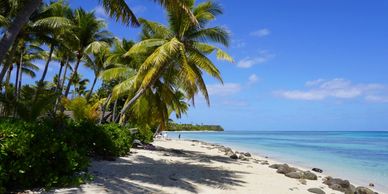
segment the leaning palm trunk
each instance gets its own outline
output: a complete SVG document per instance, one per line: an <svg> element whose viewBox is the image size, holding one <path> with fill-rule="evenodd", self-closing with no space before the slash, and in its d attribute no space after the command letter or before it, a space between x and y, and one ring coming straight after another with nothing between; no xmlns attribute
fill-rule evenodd
<svg viewBox="0 0 388 194"><path fill-rule="evenodd" d="M41 83L43 83L46 76L48 70L48 66L51 60L54 49L54 44L51 44L50 50L49 53L48 58L45 65L44 70L42 74L42 76L40 80L38 81Z"/></svg>
<svg viewBox="0 0 388 194"><path fill-rule="evenodd" d="M27 22L32 14L39 6L43 1L44 0L29 0L19 12L8 28L0 42L0 61L3 61L7 51L11 47L15 40L21 29Z"/></svg>
<svg viewBox="0 0 388 194"><path fill-rule="evenodd" d="M66 88L64 96L67 97L70 91L71 86L75 76L76 76L78 67L79 67L80 62L82 57L81 56L80 54L77 58L77 60L76 64L74 68L74 70L68 82L68 84Z"/></svg>
<svg viewBox="0 0 388 194"><path fill-rule="evenodd" d="M92 84L92 86L88 94L87 95L86 99L89 100L93 92L97 79L98 78L96 74L95 75L94 80Z"/></svg>
<svg viewBox="0 0 388 194"><path fill-rule="evenodd" d="M63 91L63 87L65 83L67 72L67 70L70 64L69 63L69 58L67 58L67 61L65 65L66 65L65 68L63 76L61 81L60 88L61 94Z"/></svg>
<svg viewBox="0 0 388 194"><path fill-rule="evenodd" d="M105 114L107 105L108 105L110 100L112 96L113 95L109 94L108 98L107 98L105 103L101 106L101 112L99 124L102 124L104 121Z"/></svg>
<svg viewBox="0 0 388 194"><path fill-rule="evenodd" d="M15 85L15 91L16 101L18 101L19 94L21 89L21 80L22 72L23 56L23 51L22 49L19 61L17 64L17 69Z"/></svg>
<svg viewBox="0 0 388 194"><path fill-rule="evenodd" d="M136 100L142 96L146 90L145 88L140 88L142 89L139 89L137 93L136 93L134 97L127 102L126 102L124 106L120 112L118 117L116 118L115 122L118 122L120 118L120 122L119 122L122 126L124 123L124 115L127 110L136 102Z"/></svg>
<svg viewBox="0 0 388 194"><path fill-rule="evenodd" d="M17 48L17 44L14 44L11 49L5 62L3 65L3 68L0 73L0 91L2 88L2 83L4 82L2 82L6 74L8 69L11 64Z"/></svg>

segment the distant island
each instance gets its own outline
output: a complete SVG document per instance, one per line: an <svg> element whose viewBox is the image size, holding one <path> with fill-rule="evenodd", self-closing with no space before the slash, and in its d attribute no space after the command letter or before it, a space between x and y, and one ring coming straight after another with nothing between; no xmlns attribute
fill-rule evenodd
<svg viewBox="0 0 388 194"><path fill-rule="evenodd" d="M224 129L219 125L206 125L200 124L202 125L196 124L185 124L169 123L169 124L166 131L224 131Z"/></svg>

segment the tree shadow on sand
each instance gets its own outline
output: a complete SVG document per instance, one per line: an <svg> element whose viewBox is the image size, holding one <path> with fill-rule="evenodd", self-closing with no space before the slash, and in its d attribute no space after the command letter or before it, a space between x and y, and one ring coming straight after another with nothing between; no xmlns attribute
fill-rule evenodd
<svg viewBox="0 0 388 194"><path fill-rule="evenodd" d="M226 170L221 168L209 167L203 165L197 164L177 163L179 162L170 163L166 160L155 160L151 158L139 155L128 158L119 158L113 162L108 162L104 161L98 162L93 162L91 171L96 178L94 182L99 184L106 188L109 192L116 193L162 193L161 191L137 185L133 181L139 184L144 183L161 186L162 187L176 187L190 192L197 193L198 191L194 184L198 184L226 190L230 189L233 186L240 186L245 182L238 179L243 172Z"/></svg>
<svg viewBox="0 0 388 194"><path fill-rule="evenodd" d="M244 162L240 160L239 161L235 160L232 159L227 156L221 155L209 155L202 152L185 150L175 149L158 148L157 150L161 153L166 156L181 157L182 157L186 160L191 160L203 163L210 163L214 161L220 162L223 163L240 163Z"/></svg>

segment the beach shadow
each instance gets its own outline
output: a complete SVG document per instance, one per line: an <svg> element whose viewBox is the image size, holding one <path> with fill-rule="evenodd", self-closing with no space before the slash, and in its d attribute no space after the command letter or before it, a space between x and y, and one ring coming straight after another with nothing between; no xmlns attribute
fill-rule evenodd
<svg viewBox="0 0 388 194"><path fill-rule="evenodd" d="M157 151L161 152L162 154L166 156L181 157L185 159L186 160L192 160L203 163L210 163L214 161L220 162L223 163L241 163L241 159L240 161L236 160L234 160L225 155L209 155L202 152L185 150L175 149L158 148Z"/></svg>
<svg viewBox="0 0 388 194"><path fill-rule="evenodd" d="M139 155L140 156L131 156L131 158L119 158L115 161L111 162L102 161L100 162L93 162L91 173L96 177L94 183L100 184L112 193L161 193L163 192L145 187L142 185L140 186L129 181L133 181L165 187L176 187L190 192L197 193L198 191L194 184L198 184L226 190L230 189L233 186L242 186L244 181L238 180L243 172L233 171L196 164L179 163L179 162L170 163L166 160L155 160L151 158Z"/></svg>

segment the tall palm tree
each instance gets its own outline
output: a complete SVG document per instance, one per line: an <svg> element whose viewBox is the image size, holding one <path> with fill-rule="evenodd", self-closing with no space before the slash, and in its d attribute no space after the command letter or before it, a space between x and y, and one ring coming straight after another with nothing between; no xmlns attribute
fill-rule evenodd
<svg viewBox="0 0 388 194"><path fill-rule="evenodd" d="M125 113L148 88L152 88L157 80L161 78L165 79L173 79L176 83L184 92L187 98L194 102L194 96L199 91L203 94L209 105L209 97L205 83L202 76L203 71L222 82L222 79L219 70L207 56L208 55L215 52L218 59L226 60L232 62L233 60L230 56L219 48L208 43L210 42L227 46L229 43L229 33L221 27L207 27L209 23L222 13L221 7L217 4L211 1L202 3L195 7L195 0L189 0L186 5L191 10L199 24L199 26L192 23L189 17L180 10L168 10L168 16L169 26L165 26L161 24L142 19L140 21L143 27L143 41L136 44L125 54L129 56L147 53L151 53L144 61L139 69L135 79L126 91L137 91L127 99L126 104L120 112L121 117Z"/></svg>
<svg viewBox="0 0 388 194"><path fill-rule="evenodd" d="M0 7L7 7L8 5L12 5L17 4L19 8L9 24L7 29L3 37L0 42L0 62L2 62L6 53L12 45L20 31L23 26L28 22L29 18L32 14L43 2L43 0L0 0ZM128 5L125 0L99 0L102 4L105 9L111 17L121 21L126 24L131 24L134 26L138 26L138 22L133 12ZM190 11L185 6L185 0L152 0L159 3L168 9L179 8L183 10L191 17L193 22L196 23L196 22Z"/></svg>
<svg viewBox="0 0 388 194"><path fill-rule="evenodd" d="M91 88L89 92L86 97L87 100L89 100L92 94L99 75L103 70L105 66L108 66L107 61L107 60L110 56L110 52L109 47L102 47L95 51L87 51L89 50L85 51L90 53L84 56L86 62L85 65L86 66L92 69L94 73L94 77Z"/></svg>
<svg viewBox="0 0 388 194"><path fill-rule="evenodd" d="M37 17L36 21L33 23L34 31L36 31L37 38L48 45L49 51L47 59L44 67L42 75L39 81L40 84L43 83L47 73L49 64L51 61L54 50L56 48L67 39L72 36L72 33L69 33L72 26L72 23L70 19L72 16L72 12L69 6L61 0L61 1L54 2L44 7Z"/></svg>
<svg viewBox="0 0 388 194"><path fill-rule="evenodd" d="M80 8L75 11L73 33L76 37L71 44L72 49L76 51L76 63L73 69L73 73L70 77L68 84L66 88L64 96L67 97L68 94L75 75L77 74L77 71L81 61L85 54L85 50L95 51L102 47L108 47L112 39L111 35L109 32L102 30L105 26L105 23L101 20L97 20L93 12L87 12Z"/></svg>

